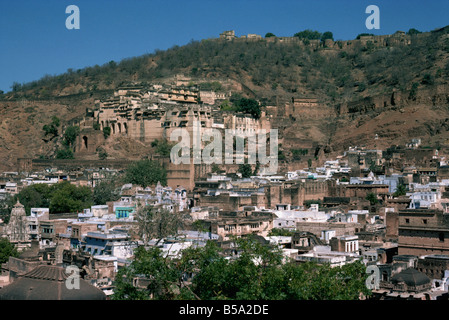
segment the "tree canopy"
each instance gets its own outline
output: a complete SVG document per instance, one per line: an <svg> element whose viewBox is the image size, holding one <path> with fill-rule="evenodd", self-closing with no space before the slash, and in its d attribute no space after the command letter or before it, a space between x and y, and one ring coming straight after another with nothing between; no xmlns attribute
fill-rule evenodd
<svg viewBox="0 0 449 320"><path fill-rule="evenodd" d="M406 195L407 190L405 185L403 184L398 184L396 189L394 193L393 194L394 197L397 197Z"/></svg>
<svg viewBox="0 0 449 320"><path fill-rule="evenodd" d="M108 202L117 200L120 196L119 179L104 179L95 185L93 192L93 201L95 205L104 205Z"/></svg>
<svg viewBox="0 0 449 320"><path fill-rule="evenodd" d="M371 205L374 205L378 203L379 201L376 194L374 193L368 193L365 199L369 201Z"/></svg>
<svg viewBox="0 0 449 320"><path fill-rule="evenodd" d="M73 146L74 142L75 144L76 139L80 132L80 127L78 126L68 126L64 133L64 138L63 143L67 146Z"/></svg>
<svg viewBox="0 0 449 320"><path fill-rule="evenodd" d="M10 256L14 257L18 257L18 252L14 245L6 238L0 238L0 264L5 263L8 261Z"/></svg>
<svg viewBox="0 0 449 320"><path fill-rule="evenodd" d="M422 33L422 32L414 28L410 28L408 32L406 33L409 35L414 35Z"/></svg>
<svg viewBox="0 0 449 320"><path fill-rule="evenodd" d="M165 209L158 209L153 206L149 205L138 208L136 218L138 222L139 230L139 236L146 241L153 239L160 241L162 239L169 236L175 236L182 225L181 215L175 211L172 212Z"/></svg>
<svg viewBox="0 0 449 320"><path fill-rule="evenodd" d="M170 259L157 247L151 247L147 249L140 247L136 250L135 259L130 265L119 270L116 278L117 284L113 299L158 299L181 299L222 300L226 299L255 300L358 300L361 294L367 295L371 293L364 284L367 277L365 265L359 261L339 267L333 267L311 263L298 264L285 258L279 248L263 245L251 238L242 238L234 240L237 246L238 254L230 259L225 258L222 250L214 242L210 241L203 247L190 248L183 250L180 259ZM132 279L138 276L150 280L147 289L137 289L132 284Z"/></svg>
<svg viewBox="0 0 449 320"><path fill-rule="evenodd" d="M81 212L83 209L88 208L93 205L92 196L92 192L88 186L76 186L67 181L66 181L52 185L42 184L34 184L24 188L21 192L16 195L9 200L8 207L11 208L13 204L19 200L24 205L26 213L30 215L30 209L35 207L49 208L50 213L68 213Z"/></svg>
<svg viewBox="0 0 449 320"><path fill-rule="evenodd" d="M172 147L176 144L168 142L166 139L162 139L160 140L156 139L150 143L153 148L155 148L156 153L164 157L170 157L170 154Z"/></svg>
<svg viewBox="0 0 449 320"><path fill-rule="evenodd" d="M48 124L43 126L43 131L44 129L45 136L50 135L51 135L51 139L57 136L58 134L58 128L60 125L60 120L58 117L54 116L53 115L51 123Z"/></svg>
<svg viewBox="0 0 449 320"><path fill-rule="evenodd" d="M144 160L137 161L129 165L125 172L125 176L124 177L125 183L129 183L136 184L144 188L148 186L157 184L159 182L164 185L166 184L166 171L158 162L151 160L146 159Z"/></svg>
<svg viewBox="0 0 449 320"><path fill-rule="evenodd" d="M252 169L250 164L240 164L238 170L239 174L240 172L242 176L242 178L250 178L253 173Z"/></svg>
<svg viewBox="0 0 449 320"><path fill-rule="evenodd" d="M333 40L333 33L329 31L324 32L321 36L321 41L325 41L325 40L329 39Z"/></svg>
<svg viewBox="0 0 449 320"><path fill-rule="evenodd" d="M299 38L302 39L312 40L321 39L322 34L319 32L314 30L308 29L305 30L300 32L295 33L294 36Z"/></svg>
<svg viewBox="0 0 449 320"><path fill-rule="evenodd" d="M240 112L246 113L252 115L255 119L259 119L261 115L261 109L259 103L254 99L253 99L241 97L237 99L231 99L231 102L233 102L235 109L235 111Z"/></svg>

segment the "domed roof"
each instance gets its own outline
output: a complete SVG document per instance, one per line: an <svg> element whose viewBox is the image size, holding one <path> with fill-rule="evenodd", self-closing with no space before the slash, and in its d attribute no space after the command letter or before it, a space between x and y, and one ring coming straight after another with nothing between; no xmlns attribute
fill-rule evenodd
<svg viewBox="0 0 449 320"><path fill-rule="evenodd" d="M431 282L430 278L428 277L423 273L413 268L408 268L395 275L391 278L392 282L403 282L409 286L419 286L424 285L432 283Z"/></svg>
<svg viewBox="0 0 449 320"><path fill-rule="evenodd" d="M91 285L83 279L79 279L79 289L75 288L71 289L67 288L66 281L69 277L61 267L45 265L41 265L22 276L9 285L0 290L0 300L105 300L106 296L101 290Z"/></svg>

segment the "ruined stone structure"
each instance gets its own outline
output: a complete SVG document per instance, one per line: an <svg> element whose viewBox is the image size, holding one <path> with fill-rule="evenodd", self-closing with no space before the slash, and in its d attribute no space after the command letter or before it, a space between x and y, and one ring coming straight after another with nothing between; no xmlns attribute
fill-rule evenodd
<svg viewBox="0 0 449 320"><path fill-rule="evenodd" d="M195 87L177 87L153 85L149 87L139 86L119 87L111 98L96 101L96 109L93 113L93 121L98 123L100 131L95 131L101 133L106 127L110 128L112 136L122 135L148 144L156 139L169 139L171 133L178 128L186 129L192 138L195 121L204 129L215 127L212 106L201 102L202 93ZM271 129L263 111L261 118L257 120L247 115L239 114L219 115L222 119L223 129L244 130ZM82 135L86 132L82 126L79 141L79 151L91 149L88 136ZM223 97L215 95L212 100L218 99Z"/></svg>
<svg viewBox="0 0 449 320"><path fill-rule="evenodd" d="M234 30L230 30L228 31L224 31L224 32L220 34L220 39L227 40L232 40L237 38L235 34L235 32Z"/></svg>
<svg viewBox="0 0 449 320"><path fill-rule="evenodd" d="M390 35L369 35L361 36L357 39L344 41L334 41L330 38L323 42L319 39L309 40L304 40L294 36L292 37L272 37L264 38L259 35L253 34L244 35L239 38L235 34L234 29L229 31L223 31L217 40L252 41L258 40L277 43L294 44L316 48L322 48L330 50L332 49L337 50L351 48L378 48L396 46L403 46L410 45L413 37L402 31L398 31ZM427 36L431 33L426 32L419 35L420 36Z"/></svg>
<svg viewBox="0 0 449 320"><path fill-rule="evenodd" d="M203 128L211 128L213 121L211 117L211 107L199 104L199 91L194 88L188 88L178 87L157 89L157 86L153 86L148 89L141 87L122 87L117 90L113 97L97 102L97 110L94 116L102 131L106 127L110 128L112 136L119 135L123 135L147 143L158 139L169 138L172 131L177 128L184 128L188 130L191 135L194 121L198 121Z"/></svg>

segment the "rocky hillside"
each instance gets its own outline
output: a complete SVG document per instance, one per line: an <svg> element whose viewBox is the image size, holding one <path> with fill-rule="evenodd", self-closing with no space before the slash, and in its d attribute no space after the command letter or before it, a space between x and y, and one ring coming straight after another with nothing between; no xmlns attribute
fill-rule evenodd
<svg viewBox="0 0 449 320"><path fill-rule="evenodd" d="M0 96L0 170L15 170L16 158L25 157L38 158L50 153L55 144L46 142L42 128L56 114L61 120L60 132L74 120L82 116L88 108L92 108L95 99L110 94L116 86L126 81L149 82L161 82L181 73L193 82L232 81L241 85L235 88L267 105L281 108L293 98L315 97L319 107L278 118L275 123L280 126L285 140L282 146L288 156L291 149L317 145L321 154L332 156L354 145L382 148L407 142L412 138L421 138L425 145L443 145L449 142L449 27L431 32L414 35L399 34L388 37L370 37L347 41L305 43L294 39L265 39L254 41L239 39L228 41L214 39L192 42L188 45L118 62L112 61L102 66L87 67L80 70L69 70L60 76L46 77L31 83L14 85L13 91ZM129 151L137 148L106 146L114 152L114 158L127 157Z"/></svg>

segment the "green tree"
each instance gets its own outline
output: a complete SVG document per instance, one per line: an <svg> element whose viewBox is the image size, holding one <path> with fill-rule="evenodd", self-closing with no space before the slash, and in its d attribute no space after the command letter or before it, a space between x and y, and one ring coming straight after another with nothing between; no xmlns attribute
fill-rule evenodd
<svg viewBox="0 0 449 320"><path fill-rule="evenodd" d="M258 161L256 161L256 164L254 170L252 174L253 176L257 176L259 172L260 168L260 162Z"/></svg>
<svg viewBox="0 0 449 320"><path fill-rule="evenodd" d="M434 78L431 74L427 73L423 76L422 82L421 80L422 84L429 85L433 85L434 83Z"/></svg>
<svg viewBox="0 0 449 320"><path fill-rule="evenodd" d="M321 36L321 41L323 42L328 39L334 40L333 35L333 33L329 31L324 32Z"/></svg>
<svg viewBox="0 0 449 320"><path fill-rule="evenodd" d="M378 203L379 201L376 194L374 193L368 193L365 199L369 201L371 205L374 205Z"/></svg>
<svg viewBox="0 0 449 320"><path fill-rule="evenodd" d="M110 136L111 132L111 127L104 127L103 130L103 134L105 139L106 139Z"/></svg>
<svg viewBox="0 0 449 320"><path fill-rule="evenodd" d="M275 34L274 34L270 32L268 32L267 34L266 32L265 38L276 37Z"/></svg>
<svg viewBox="0 0 449 320"><path fill-rule="evenodd" d="M412 85L411 89L409 93L409 97L407 97L411 100L416 100L418 88L419 84L416 82L415 81Z"/></svg>
<svg viewBox="0 0 449 320"><path fill-rule="evenodd" d="M301 160L301 156L303 155L307 155L308 154L308 150L306 149L293 149L291 150L293 157L293 159L296 160Z"/></svg>
<svg viewBox="0 0 449 320"><path fill-rule="evenodd" d="M82 210L86 208L90 208L93 204L92 196L92 192L90 188L86 186L76 186L66 181L52 186L51 189L50 206L49 204L50 213L69 213L82 212Z"/></svg>
<svg viewBox="0 0 449 320"><path fill-rule="evenodd" d="M407 189L406 191L406 186L403 184L398 184L396 189L394 193L393 194L394 197L397 197L406 195Z"/></svg>
<svg viewBox="0 0 449 320"><path fill-rule="evenodd" d="M64 133L63 142L64 145L69 146L73 146L80 132L80 127L78 126L71 126L67 127Z"/></svg>
<svg viewBox="0 0 449 320"><path fill-rule="evenodd" d="M60 125L60 119L56 116L52 116L52 123L50 123L56 127L59 127Z"/></svg>
<svg viewBox="0 0 449 320"><path fill-rule="evenodd" d="M23 206L24 204L26 214L29 215L31 208L45 208L49 207L49 200L51 196L51 187L46 184L34 184L24 188L16 195L12 198L8 206L11 208L18 200Z"/></svg>
<svg viewBox="0 0 449 320"><path fill-rule="evenodd" d="M156 139L153 142L152 140L151 146L156 149L156 153L164 157L170 157L170 154L171 150L175 144L174 143L170 143L166 140L164 139L160 140Z"/></svg>
<svg viewBox="0 0 449 320"><path fill-rule="evenodd" d="M16 203L14 201L14 203L10 200L14 198L10 196L9 196L5 199L0 200L0 219L2 219L3 223L7 224L9 222L11 210L12 205Z"/></svg>
<svg viewBox="0 0 449 320"><path fill-rule="evenodd" d="M162 251L157 247L152 247L147 250L143 247L138 247L135 251L135 258L130 267L121 268L116 276L116 287L113 298L115 300L147 300L151 298L158 300L170 300L176 298L176 289L182 275L179 272L171 260L167 259L162 256ZM133 279L138 275L151 281L146 290L138 290L132 285Z"/></svg>
<svg viewBox="0 0 449 320"><path fill-rule="evenodd" d="M366 287L365 282L367 277L365 273L367 269L362 262L358 261L339 267L331 267L327 264L319 265L309 262L297 266L292 263L287 263L284 267L287 279L292 279L286 285L286 299L291 300L358 300L361 295L369 296L370 292Z"/></svg>
<svg viewBox="0 0 449 320"><path fill-rule="evenodd" d="M223 111L235 111L235 108L231 105L230 101L226 100L224 100L220 105L220 109ZM449 63L448 66L447 70L449 70Z"/></svg>
<svg viewBox="0 0 449 320"><path fill-rule="evenodd" d="M408 32L406 33L409 35L414 35L422 33L422 32L414 28L410 28Z"/></svg>
<svg viewBox="0 0 449 320"><path fill-rule="evenodd" d="M240 164L238 170L239 174L240 172L242 176L242 178L250 178L253 173L252 169L250 164Z"/></svg>
<svg viewBox="0 0 449 320"><path fill-rule="evenodd" d="M222 84L220 82L216 81L212 82L204 82L199 85L200 90L207 91L211 91L218 92L223 90Z"/></svg>
<svg viewBox="0 0 449 320"><path fill-rule="evenodd" d="M113 179L107 179L103 180L96 184L93 190L93 201L94 205L104 205L110 201L117 201L120 196L120 187L118 181L120 180L112 178Z"/></svg>
<svg viewBox="0 0 449 320"><path fill-rule="evenodd" d="M129 165L125 172L125 176L124 177L125 183L129 183L136 184L144 188L148 186L157 184L159 181L162 185L166 185L166 171L158 162L146 159L147 160L143 160L137 161Z"/></svg>
<svg viewBox="0 0 449 320"><path fill-rule="evenodd" d="M136 251L136 258L130 265L120 269L116 278L117 284L113 299L183 299L222 300L226 299L251 300L280 300L284 299L293 300L358 300L361 294L369 295L370 291L366 288L365 283L367 277L366 268L363 263L359 261L339 267L333 267L311 263L298 264L294 261L287 259L278 247L263 245L252 237L234 239L234 249L239 253L230 260L225 257L223 249L219 248L215 242L210 241L203 247L190 248L183 250L180 258L174 259L168 259L159 248L153 247L146 249L139 247ZM144 289L138 289L132 286L132 279L138 276L149 279L149 286ZM195 273L189 282L185 281L187 275Z"/></svg>
<svg viewBox="0 0 449 320"><path fill-rule="evenodd" d="M255 119L259 119L261 115L261 109L259 104L256 100L252 99L245 98L241 98L233 103L236 108L236 111L246 113L252 115Z"/></svg>
<svg viewBox="0 0 449 320"><path fill-rule="evenodd" d="M50 135L51 135L51 139L57 136L58 134L58 128L60 125L60 121L58 117L54 116L53 115L51 123L43 126L43 130L45 134L45 136Z"/></svg>
<svg viewBox="0 0 449 320"><path fill-rule="evenodd" d="M2 264L8 262L10 256L11 257L18 257L19 254L17 250L13 244L6 238L0 238L0 264Z"/></svg>
<svg viewBox="0 0 449 320"><path fill-rule="evenodd" d="M66 147L62 149L58 149L56 153L56 159L74 159L74 154L71 148L67 147Z"/></svg>
<svg viewBox="0 0 449 320"><path fill-rule="evenodd" d="M309 158L307 161L309 169L310 168L312 167L312 159Z"/></svg>
<svg viewBox="0 0 449 320"><path fill-rule="evenodd" d="M214 163L215 164L212 164L211 170L213 173L217 173L220 172L221 168L220 170L220 166L218 166L218 165Z"/></svg>
<svg viewBox="0 0 449 320"><path fill-rule="evenodd" d="M13 85L12 83L11 88L13 92L17 92L21 90L22 88L22 84L21 84L17 82L13 82Z"/></svg>
<svg viewBox="0 0 449 320"><path fill-rule="evenodd" d="M294 35L295 37L299 37L301 39L313 40L320 39L322 35L320 32L308 29L305 30L300 32L295 33Z"/></svg>
<svg viewBox="0 0 449 320"><path fill-rule="evenodd" d="M149 205L138 208L136 216L139 227L139 234L141 238L147 241L152 239L156 239L159 241L165 237L178 235L177 234L182 225L181 215L175 211L171 212L168 210L156 208L150 205Z"/></svg>
<svg viewBox="0 0 449 320"><path fill-rule="evenodd" d="M95 151L97 151L99 159L102 160L103 160L107 159L108 155L107 151L104 148L100 147Z"/></svg>
<svg viewBox="0 0 449 320"><path fill-rule="evenodd" d="M269 236L293 236L294 232L289 230L278 228L275 228L271 229L268 235Z"/></svg>

